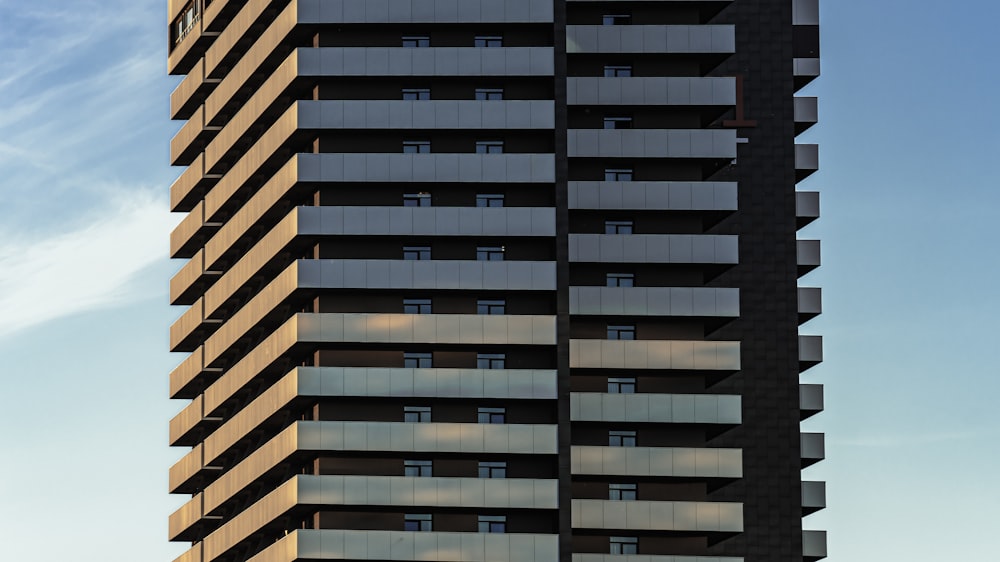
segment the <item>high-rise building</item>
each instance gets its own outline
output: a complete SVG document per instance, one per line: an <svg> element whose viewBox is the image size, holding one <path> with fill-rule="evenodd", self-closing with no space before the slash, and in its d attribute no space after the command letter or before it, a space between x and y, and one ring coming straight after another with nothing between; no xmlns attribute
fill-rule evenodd
<svg viewBox="0 0 1000 562"><path fill-rule="evenodd" d="M178 562L279 562L333 560L477 562L791 562L825 557L824 533L803 530L803 517L824 506L824 484L802 481L801 469L823 458L823 435L802 432L799 421L823 409L821 386L800 383L800 373L822 359L819 337L799 335L799 325L820 312L820 289L797 286L799 278L819 264L819 241L797 239L797 230L818 216L818 194L795 189L817 166L817 147L795 143L796 135L816 122L816 99L793 95L818 75L818 0L169 0L170 74L186 75L171 96L171 116L186 122L171 143L171 163L186 167L170 190L173 211L188 213L171 236L172 257L188 260L170 282L171 303L189 307L170 329L171 350L190 353L170 376L170 397L188 402L170 424L170 444L187 450L170 471L170 492L191 497L169 520L169 539L192 544Z"/></svg>

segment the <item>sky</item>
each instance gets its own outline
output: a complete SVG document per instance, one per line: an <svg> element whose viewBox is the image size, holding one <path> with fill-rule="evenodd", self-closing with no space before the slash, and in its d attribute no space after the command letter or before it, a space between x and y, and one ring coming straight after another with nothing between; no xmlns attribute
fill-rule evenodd
<svg viewBox="0 0 1000 562"><path fill-rule="evenodd" d="M802 375L803 382L825 384L826 411L803 423L803 430L827 433L827 460L803 471L804 480L828 480L828 508L805 519L805 528L829 530L829 560L859 562L996 559L995 537L1000 516L1000 486L996 479L1000 425L994 412L1000 388L995 327L1000 308L996 294L998 230L993 225L1000 202L994 165L1000 158L1000 113L997 109L1000 4L985 0L963 0L946 4L915 0L821 0L822 76L799 94L820 97L820 122L798 140L820 144L821 169L798 188L821 191L822 218L800 231L800 238L822 239L823 266L800 281L801 286L823 286L824 314L804 325L801 333L824 335L825 362ZM182 357L167 352L169 326L182 310L167 305L167 281L180 264L167 259L169 232L179 219L168 212L168 187L180 170L168 166L168 141L179 126L168 118L168 97L178 78L166 76L165 0L0 0L0 367L0 534L4 559L22 562L172 560L186 548L166 541L166 518L184 499L167 495L167 469L184 451L167 447L167 423L183 404L168 400L168 373Z"/></svg>

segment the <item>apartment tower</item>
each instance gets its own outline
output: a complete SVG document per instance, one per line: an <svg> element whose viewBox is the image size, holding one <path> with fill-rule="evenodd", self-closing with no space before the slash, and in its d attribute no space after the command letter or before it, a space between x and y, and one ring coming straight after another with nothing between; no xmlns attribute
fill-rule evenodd
<svg viewBox="0 0 1000 562"><path fill-rule="evenodd" d="M802 481L802 468L823 458L823 435L802 432L799 421L822 410L822 386L800 383L800 373L822 359L819 337L800 335L798 326L820 312L820 289L799 287L799 278L819 264L819 241L797 239L797 230L818 216L818 195L795 186L817 168L817 147L795 143L795 136L816 122L816 99L793 95L818 75L818 6L809 0L169 0L169 73L184 76L170 98L171 116L185 122L171 143L171 164L186 167L171 188L172 210L187 214L171 236L172 257L187 260L170 282L170 302L187 307L170 330L171 350L188 354L170 376L170 398L186 401L170 425L170 442L185 452L169 472L170 492L190 498L169 520L169 539L191 544L177 562L408 561L475 562L791 562L825 557L825 534L803 530L803 517L824 506L824 483Z"/></svg>

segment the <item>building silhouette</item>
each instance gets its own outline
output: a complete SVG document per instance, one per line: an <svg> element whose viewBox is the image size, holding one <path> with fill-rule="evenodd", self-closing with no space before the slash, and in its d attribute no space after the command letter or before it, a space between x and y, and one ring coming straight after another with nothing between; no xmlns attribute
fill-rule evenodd
<svg viewBox="0 0 1000 562"><path fill-rule="evenodd" d="M178 562L278 562L330 560L481 562L761 562L817 560L826 555L824 533L804 530L801 518L825 506L824 483L801 481L801 469L823 458L823 435L801 432L800 421L823 409L822 386L800 383L799 373L822 360L819 337L799 335L799 325L820 313L820 290L798 286L798 278L819 265L819 242L797 239L797 230L819 216L818 194L795 189L817 166L817 147L795 143L795 136L817 121L816 99L793 95L819 74L817 0L171 0L169 73L185 76L171 96L171 117L185 122L171 143L171 164L186 167L171 188L172 210L187 214L171 236L171 256L187 261L170 282L171 303L188 307L170 330L171 350L188 354L170 375L170 397L186 401L170 425L170 442L185 452L170 470L170 492L191 498L169 518L169 539L192 544Z"/></svg>

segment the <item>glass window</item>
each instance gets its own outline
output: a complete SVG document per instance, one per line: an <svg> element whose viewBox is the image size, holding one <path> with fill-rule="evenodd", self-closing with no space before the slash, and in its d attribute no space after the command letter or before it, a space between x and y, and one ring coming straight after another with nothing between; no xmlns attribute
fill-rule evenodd
<svg viewBox="0 0 1000 562"><path fill-rule="evenodd" d="M506 516L479 516L479 527L478 529L480 533L506 533Z"/></svg>
<svg viewBox="0 0 1000 562"><path fill-rule="evenodd" d="M633 121L632 117L626 116L608 116L603 118L603 129L631 129Z"/></svg>
<svg viewBox="0 0 1000 562"><path fill-rule="evenodd" d="M606 277L606 286L611 287L634 287L634 274L630 273L608 273Z"/></svg>
<svg viewBox="0 0 1000 562"><path fill-rule="evenodd" d="M415 48L430 47L430 36L402 36L402 47L409 48Z"/></svg>
<svg viewBox="0 0 1000 562"><path fill-rule="evenodd" d="M505 249L503 246L484 246L482 247L477 247L477 261L503 261Z"/></svg>
<svg viewBox="0 0 1000 562"><path fill-rule="evenodd" d="M424 532L428 531L432 531L432 514L404 514L404 531L420 531Z"/></svg>
<svg viewBox="0 0 1000 562"><path fill-rule="evenodd" d="M403 312L407 314L430 314L432 310L432 300L429 298L408 298L403 300Z"/></svg>
<svg viewBox="0 0 1000 562"><path fill-rule="evenodd" d="M402 88L402 100L427 100L431 99L430 89L426 88Z"/></svg>
<svg viewBox="0 0 1000 562"><path fill-rule="evenodd" d="M636 379L631 377L608 377L608 393L617 394L633 394L636 390Z"/></svg>
<svg viewBox="0 0 1000 562"><path fill-rule="evenodd" d="M506 478L507 463L503 461L481 461L479 464L479 478Z"/></svg>
<svg viewBox="0 0 1000 562"><path fill-rule="evenodd" d="M494 101L503 99L503 88L477 88L475 91L475 99L482 101Z"/></svg>
<svg viewBox="0 0 1000 562"><path fill-rule="evenodd" d="M432 460L404 460L404 475L414 477L432 477Z"/></svg>
<svg viewBox="0 0 1000 562"><path fill-rule="evenodd" d="M609 500L624 501L637 499L637 485L634 483L629 483L625 484L621 483L609 483Z"/></svg>
<svg viewBox="0 0 1000 562"><path fill-rule="evenodd" d="M477 369L504 369L506 356L504 353L477 353Z"/></svg>
<svg viewBox="0 0 1000 562"><path fill-rule="evenodd" d="M612 340L635 340L635 325L608 325L607 330L607 339Z"/></svg>
<svg viewBox="0 0 1000 562"><path fill-rule="evenodd" d="M476 154L498 154L503 153L504 143L500 140L489 140L485 141L476 141Z"/></svg>
<svg viewBox="0 0 1000 562"><path fill-rule="evenodd" d="M605 234L632 234L634 223L630 220L615 220L611 221L605 221Z"/></svg>
<svg viewBox="0 0 1000 562"><path fill-rule="evenodd" d="M609 447L635 447L637 442L636 431L631 431L613 430L609 432Z"/></svg>
<svg viewBox="0 0 1000 562"><path fill-rule="evenodd" d="M403 206L408 207L430 207L432 202L431 194L426 192L420 192L418 193L405 193L403 196Z"/></svg>
<svg viewBox="0 0 1000 562"><path fill-rule="evenodd" d="M430 141L424 140L408 140L402 142L402 149L403 153L431 153L431 145Z"/></svg>
<svg viewBox="0 0 1000 562"><path fill-rule="evenodd" d="M494 315L500 315L505 314L505 309L506 303L505 299L481 299L477 301L477 314Z"/></svg>
<svg viewBox="0 0 1000 562"><path fill-rule="evenodd" d="M476 36L474 40L474 46L482 48L485 47L502 47L502 36L496 35L491 35L487 36Z"/></svg>
<svg viewBox="0 0 1000 562"><path fill-rule="evenodd" d="M638 554L638 541L637 537L628 537L612 536L610 539L610 554Z"/></svg>
<svg viewBox="0 0 1000 562"><path fill-rule="evenodd" d="M627 25L631 23L631 16L627 14L607 14L602 16L602 25L608 26L611 25Z"/></svg>
<svg viewBox="0 0 1000 562"><path fill-rule="evenodd" d="M604 77L632 77L632 65L606 65L604 68Z"/></svg>
<svg viewBox="0 0 1000 562"><path fill-rule="evenodd" d="M404 355L404 368L432 368L432 353L428 352L406 352Z"/></svg>
<svg viewBox="0 0 1000 562"><path fill-rule="evenodd" d="M612 169L605 169L604 181L633 181L633 169L629 168L614 168Z"/></svg>
<svg viewBox="0 0 1000 562"><path fill-rule="evenodd" d="M478 410L478 423L483 424L505 424L505 408L499 407L480 407Z"/></svg>
<svg viewBox="0 0 1000 562"><path fill-rule="evenodd" d="M431 248L428 246L403 246L403 260L431 260Z"/></svg>
<svg viewBox="0 0 1000 562"><path fill-rule="evenodd" d="M504 207L504 194L476 194L476 207Z"/></svg>
<svg viewBox="0 0 1000 562"><path fill-rule="evenodd" d="M404 422L417 423L426 423L431 422L431 407L427 406L404 406Z"/></svg>

